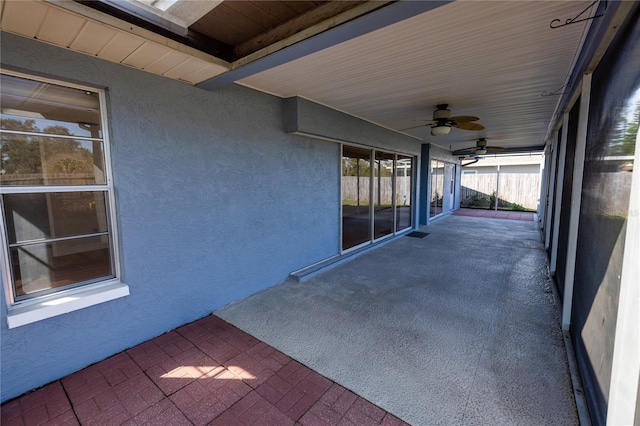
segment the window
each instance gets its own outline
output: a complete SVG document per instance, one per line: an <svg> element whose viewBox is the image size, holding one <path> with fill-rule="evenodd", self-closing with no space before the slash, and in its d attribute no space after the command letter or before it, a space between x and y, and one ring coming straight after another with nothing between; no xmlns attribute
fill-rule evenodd
<svg viewBox="0 0 640 426"><path fill-rule="evenodd" d="M103 92L93 89L71 86L3 71L0 75L1 106L0 125L0 205L2 213L2 250L4 266L3 282L7 288L8 302L14 306L62 294L68 295L70 290L116 279L118 275L108 148L105 142Z"/></svg>
<svg viewBox="0 0 640 426"><path fill-rule="evenodd" d="M431 160L431 192L430 213L430 217L434 217L442 213L444 188L444 162L436 160Z"/></svg>

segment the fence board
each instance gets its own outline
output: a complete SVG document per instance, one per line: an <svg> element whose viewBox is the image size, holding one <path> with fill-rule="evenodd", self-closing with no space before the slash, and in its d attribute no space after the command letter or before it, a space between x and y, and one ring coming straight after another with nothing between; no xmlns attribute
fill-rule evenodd
<svg viewBox="0 0 640 426"><path fill-rule="evenodd" d="M369 200L369 177L361 177L358 185L358 178L354 176L342 176L342 199L352 202L359 199L361 204L368 204ZM411 177L397 177L396 180L397 187L396 200L396 205L407 205L410 203ZM391 205L393 195L392 190L392 177L380 177L380 197L382 205ZM377 200L378 184L378 177L375 178L374 196Z"/></svg>
<svg viewBox="0 0 640 426"><path fill-rule="evenodd" d="M539 189L540 173L505 173L501 172L499 175L499 183L497 173L479 174L463 174L462 179L461 204L465 206L465 200L476 195L490 197L495 191L499 199L499 207L510 207L513 202L531 210L536 210L538 206L539 196Z"/></svg>

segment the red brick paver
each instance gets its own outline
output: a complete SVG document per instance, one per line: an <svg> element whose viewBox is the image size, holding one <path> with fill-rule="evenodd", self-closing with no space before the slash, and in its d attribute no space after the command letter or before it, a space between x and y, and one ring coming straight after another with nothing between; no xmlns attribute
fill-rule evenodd
<svg viewBox="0 0 640 426"><path fill-rule="evenodd" d="M403 421L214 315L211 315L155 338L2 405L0 419L1 425L176 425L215 425L232 426L263 425L286 426L373 425L396 426L407 425Z"/></svg>
<svg viewBox="0 0 640 426"><path fill-rule="evenodd" d="M60 382L56 381L39 389L35 392L29 393L2 406L0 418L1 424L6 426L13 425L38 425L42 424L53 425L75 425L79 424Z"/></svg>

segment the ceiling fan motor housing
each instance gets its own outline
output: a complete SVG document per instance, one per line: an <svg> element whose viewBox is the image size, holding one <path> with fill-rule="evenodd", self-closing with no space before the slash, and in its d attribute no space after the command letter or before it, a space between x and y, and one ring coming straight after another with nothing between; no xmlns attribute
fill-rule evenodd
<svg viewBox="0 0 640 426"><path fill-rule="evenodd" d="M448 120L451 116L451 111L447 108L448 104L440 104L442 105L437 105L437 109L433 113L433 120Z"/></svg>

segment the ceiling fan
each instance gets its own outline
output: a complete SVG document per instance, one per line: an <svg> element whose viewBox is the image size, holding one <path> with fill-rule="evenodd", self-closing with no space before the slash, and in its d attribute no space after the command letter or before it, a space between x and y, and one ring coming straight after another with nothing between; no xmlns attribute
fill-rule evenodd
<svg viewBox="0 0 640 426"><path fill-rule="evenodd" d="M426 122L423 124L399 130L404 131L426 126L431 126L431 134L434 136L448 135L452 126L460 129L476 131L482 130L486 127L478 123L473 123L479 119L479 117L473 116L457 116L451 117L451 112L448 108L448 104L439 104L433 114L433 120L416 120Z"/></svg>
<svg viewBox="0 0 640 426"><path fill-rule="evenodd" d="M506 151L504 147L494 146L488 146L486 138L479 138L476 143L476 146L457 150L453 151L452 154L458 156L463 156L472 155L470 156L490 154Z"/></svg>

